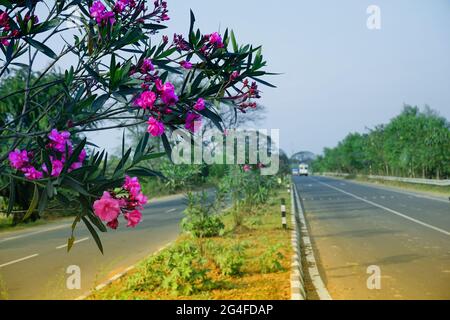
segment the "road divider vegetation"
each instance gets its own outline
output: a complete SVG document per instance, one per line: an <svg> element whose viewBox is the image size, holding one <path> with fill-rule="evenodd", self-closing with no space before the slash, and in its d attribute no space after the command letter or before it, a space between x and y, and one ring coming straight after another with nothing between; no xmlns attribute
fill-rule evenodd
<svg viewBox="0 0 450 320"><path fill-rule="evenodd" d="M248 184L258 175L254 172L246 172L238 168L231 174L242 183L238 198L233 198L237 193L230 181L222 181L222 190L213 195L201 194L188 196L189 203L185 212L186 217L182 224L183 233L172 245L139 263L134 271L115 282L91 295L89 299L290 299L290 257L292 253L290 242L290 224L285 231L280 224L279 205L281 198L289 199L289 195L284 187L287 180L270 177L263 177L265 188L263 196L250 193L251 188ZM214 209L222 198L226 198L227 208L222 211ZM228 187L227 197L223 197L224 184ZM291 215L290 208L287 208L287 216Z"/></svg>

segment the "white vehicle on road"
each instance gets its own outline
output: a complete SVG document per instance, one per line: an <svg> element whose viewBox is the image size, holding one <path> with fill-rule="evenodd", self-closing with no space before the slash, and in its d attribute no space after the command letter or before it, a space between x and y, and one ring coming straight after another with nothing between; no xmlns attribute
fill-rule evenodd
<svg viewBox="0 0 450 320"><path fill-rule="evenodd" d="M308 176L309 173L308 166L307 164L302 163L300 164L299 165L299 175L302 176Z"/></svg>

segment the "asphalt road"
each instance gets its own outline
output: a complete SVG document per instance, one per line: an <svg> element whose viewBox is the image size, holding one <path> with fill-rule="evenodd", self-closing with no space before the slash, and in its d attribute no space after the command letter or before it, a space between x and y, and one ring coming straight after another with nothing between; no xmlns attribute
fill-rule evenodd
<svg viewBox="0 0 450 320"><path fill-rule="evenodd" d="M61 221L30 229L0 235L0 298L15 299L72 299L76 298L160 248L175 239L179 233L179 224L185 204L183 196L173 196L165 199L152 201L143 212L143 221L135 228L127 228L124 219L116 231L112 230L101 234L104 251L104 256L100 253L94 241L83 223L79 224L76 230L76 243L68 254L65 246L70 235L70 226L73 219ZM81 288L68 290L66 283L67 279L70 275L66 273L67 268L72 265L79 266L81 273Z"/></svg>
<svg viewBox="0 0 450 320"><path fill-rule="evenodd" d="M315 176L311 177L293 177L302 199L322 277L333 299L450 299L450 202L443 198L437 198L338 179ZM380 270L378 284L375 271Z"/></svg>

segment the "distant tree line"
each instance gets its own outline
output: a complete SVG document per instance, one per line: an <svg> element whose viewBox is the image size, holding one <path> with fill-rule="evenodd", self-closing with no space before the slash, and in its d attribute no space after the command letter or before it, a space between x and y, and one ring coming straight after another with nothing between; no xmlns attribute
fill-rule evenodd
<svg viewBox="0 0 450 320"><path fill-rule="evenodd" d="M333 148L325 148L324 153L313 162L313 169L317 172L338 172L354 174L367 174L412 177L434 178L441 179L450 177L450 124L448 120L426 106L422 112L417 106L405 105L402 112L388 123L376 126L367 133L350 133Z"/></svg>

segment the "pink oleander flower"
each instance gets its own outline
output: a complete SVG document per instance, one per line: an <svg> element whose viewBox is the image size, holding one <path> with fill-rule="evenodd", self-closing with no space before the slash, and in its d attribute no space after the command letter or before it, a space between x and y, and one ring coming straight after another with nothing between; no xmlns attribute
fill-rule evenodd
<svg viewBox="0 0 450 320"><path fill-rule="evenodd" d="M96 19L97 23L101 23L103 15L103 14L106 10L106 8L101 1L95 1L91 7L90 9L90 13L92 18Z"/></svg>
<svg viewBox="0 0 450 320"><path fill-rule="evenodd" d="M153 117L150 117L147 122L148 124L147 132L151 134L153 137L160 136L164 133L165 128L163 123L157 120Z"/></svg>
<svg viewBox="0 0 450 320"><path fill-rule="evenodd" d="M238 76L239 78L239 73L238 71L234 71L230 76L230 81L234 81Z"/></svg>
<svg viewBox="0 0 450 320"><path fill-rule="evenodd" d="M98 25L105 21L109 21L111 25L115 23L115 15L113 11L106 11L106 8L101 1L98 1L94 2L90 9L90 13L91 17L95 19Z"/></svg>
<svg viewBox="0 0 450 320"><path fill-rule="evenodd" d="M209 40L210 44L214 45L219 48L222 48L223 46L222 38L218 32L214 32L209 36Z"/></svg>
<svg viewBox="0 0 450 320"><path fill-rule="evenodd" d="M188 61L184 61L180 62L181 67L182 67L187 70L192 69L192 63Z"/></svg>
<svg viewBox="0 0 450 320"><path fill-rule="evenodd" d="M148 203L148 197L146 197L143 193L139 193L135 198L135 199L138 203L139 206L143 206Z"/></svg>
<svg viewBox="0 0 450 320"><path fill-rule="evenodd" d="M159 79L154 83L156 84L156 88L158 91L161 97L162 102L170 107L178 102L178 97L175 93L175 88L172 83L168 82L164 83L163 85L160 79Z"/></svg>
<svg viewBox="0 0 450 320"><path fill-rule="evenodd" d="M113 220L108 222L107 225L110 228L116 230L119 224L119 222L117 218Z"/></svg>
<svg viewBox="0 0 450 320"><path fill-rule="evenodd" d="M124 11L129 4L130 2L130 0L118 0L115 4L114 8L116 12L120 13Z"/></svg>
<svg viewBox="0 0 450 320"><path fill-rule="evenodd" d="M113 11L108 11L103 14L102 19L104 21L110 21L108 22L112 25L114 24L116 20L115 19L115 15Z"/></svg>
<svg viewBox="0 0 450 320"><path fill-rule="evenodd" d="M145 91L141 93L137 99L135 99L134 104L144 109L149 109L153 108L155 102L157 97L155 93L151 91Z"/></svg>
<svg viewBox="0 0 450 320"><path fill-rule="evenodd" d="M53 177L56 177L60 175L62 170L64 166L64 164L61 160L55 159L52 156L51 159L52 170L50 175ZM48 169L45 163L42 166L43 171L47 173L48 173Z"/></svg>
<svg viewBox="0 0 450 320"><path fill-rule="evenodd" d="M71 141L69 140L70 136L70 132L64 131L59 132L55 129L53 129L48 136L48 137L50 141L48 145L51 148L62 153L65 152L66 144L67 143L69 150L70 151L72 147Z"/></svg>
<svg viewBox="0 0 450 320"><path fill-rule="evenodd" d="M126 176L125 179L125 181L123 185L123 188L129 192L132 197L137 197L141 191L141 186L137 177L134 177L132 178L128 176Z"/></svg>
<svg viewBox="0 0 450 320"><path fill-rule="evenodd" d="M247 172L251 170L251 166L247 164L246 163L243 167L243 169L246 173Z"/></svg>
<svg viewBox="0 0 450 320"><path fill-rule="evenodd" d="M6 39L1 39L1 44L5 46L9 46L10 42Z"/></svg>
<svg viewBox="0 0 450 320"><path fill-rule="evenodd" d="M141 212L137 210L134 210L130 212L124 214L124 216L127 220L127 227L134 227L140 223L142 219L142 214Z"/></svg>
<svg viewBox="0 0 450 320"><path fill-rule="evenodd" d="M2 12L0 15L0 26L3 27L9 27L9 17L7 13L6 12Z"/></svg>
<svg viewBox="0 0 450 320"><path fill-rule="evenodd" d="M82 162L73 162L68 171L70 172L74 170L78 169L82 167Z"/></svg>
<svg viewBox="0 0 450 320"><path fill-rule="evenodd" d="M15 169L20 169L26 166L28 166L30 160L29 157L29 153L25 150L14 149L16 150L11 152L10 152L8 156L10 163L11 167Z"/></svg>
<svg viewBox="0 0 450 320"><path fill-rule="evenodd" d="M141 66L140 70L142 74L145 74L149 72L154 70L154 65L153 65L151 60L149 59L144 59L144 60Z"/></svg>
<svg viewBox="0 0 450 320"><path fill-rule="evenodd" d="M205 109L205 102L203 98L199 98L195 104L194 107L195 110L200 111Z"/></svg>
<svg viewBox="0 0 450 320"><path fill-rule="evenodd" d="M95 214L103 221L110 222L118 218L120 212L119 200L112 198L109 192L105 191L100 199L95 201L93 205L93 209Z"/></svg>
<svg viewBox="0 0 450 320"><path fill-rule="evenodd" d="M188 112L187 115L185 123L185 128L193 133L194 133L198 130L201 125L201 116L197 114L192 112Z"/></svg>
<svg viewBox="0 0 450 320"><path fill-rule="evenodd" d="M43 177L43 173L42 172L37 170L33 167L32 166L28 166L21 169L27 179L34 180L40 179Z"/></svg>
<svg viewBox="0 0 450 320"><path fill-rule="evenodd" d="M80 153L78 157L78 162L82 162L80 163L84 162L85 159L87 154L86 155L86 151L84 148Z"/></svg>

